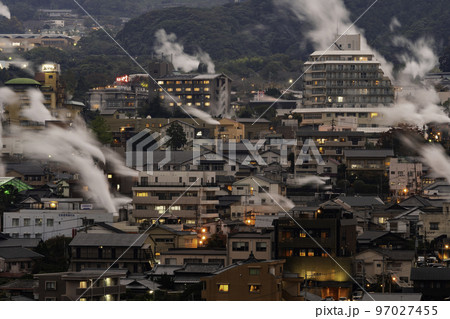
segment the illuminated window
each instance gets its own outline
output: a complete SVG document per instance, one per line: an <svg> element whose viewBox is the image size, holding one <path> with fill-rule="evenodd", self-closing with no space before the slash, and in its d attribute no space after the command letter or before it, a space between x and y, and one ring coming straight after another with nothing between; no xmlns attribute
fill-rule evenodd
<svg viewBox="0 0 450 319"><path fill-rule="evenodd" d="M184 89L188 92L189 92L193 89L189 88Z"/></svg>
<svg viewBox="0 0 450 319"><path fill-rule="evenodd" d="M166 209L166 207L164 206L157 206L156 205L155 210L159 212L158 213L162 215L163 214L165 213Z"/></svg>
<svg viewBox="0 0 450 319"><path fill-rule="evenodd" d="M163 85L164 83L164 81L158 81L158 85Z"/></svg>
<svg viewBox="0 0 450 319"><path fill-rule="evenodd" d="M299 256L301 257L305 257L306 255L306 250L305 249L301 249L299 252Z"/></svg>
<svg viewBox="0 0 450 319"><path fill-rule="evenodd" d="M177 92L181 92L183 90L180 88L176 88L176 89Z"/></svg>
<svg viewBox="0 0 450 319"><path fill-rule="evenodd" d="M371 118L373 118L378 117L378 113L372 113L370 114Z"/></svg>
<svg viewBox="0 0 450 319"><path fill-rule="evenodd" d="M368 61L368 58L366 57L359 57L359 60L362 61Z"/></svg>
<svg viewBox="0 0 450 319"><path fill-rule="evenodd" d="M174 103L171 103L168 105L173 106L174 106Z"/></svg>
<svg viewBox="0 0 450 319"><path fill-rule="evenodd" d="M337 102L342 103L344 99L342 96L338 96L337 98Z"/></svg>
<svg viewBox="0 0 450 319"><path fill-rule="evenodd" d="M200 88L194 88L195 93L196 92L199 92L200 90Z"/></svg>
<svg viewBox="0 0 450 319"><path fill-rule="evenodd" d="M210 102L205 102L205 107L209 107L210 106Z"/></svg>
<svg viewBox="0 0 450 319"><path fill-rule="evenodd" d="M261 285L257 284L252 284L254 285L249 285L249 292L256 293L260 293L261 291Z"/></svg>
<svg viewBox="0 0 450 319"><path fill-rule="evenodd" d="M81 281L80 284L79 288L87 289L87 281Z"/></svg>
<svg viewBox="0 0 450 319"><path fill-rule="evenodd" d="M113 284L113 282L111 278L106 278L104 279L105 283L105 286L108 287L112 286Z"/></svg>
<svg viewBox="0 0 450 319"><path fill-rule="evenodd" d="M218 287L218 291L221 292L228 292L229 290L229 285L227 284L219 284Z"/></svg>
<svg viewBox="0 0 450 319"><path fill-rule="evenodd" d="M182 84L182 81L176 81L176 84Z"/></svg>
<svg viewBox="0 0 450 319"><path fill-rule="evenodd" d="M187 106L192 106L192 103L188 102L190 103L187 103Z"/></svg>
<svg viewBox="0 0 450 319"><path fill-rule="evenodd" d="M187 95L186 98L188 99L192 99L192 95Z"/></svg>
<svg viewBox="0 0 450 319"><path fill-rule="evenodd" d="M183 104L181 103L177 103L178 106L181 106Z"/></svg>
<svg viewBox="0 0 450 319"><path fill-rule="evenodd" d="M175 206L171 206L170 209L172 211L180 211L181 210L181 206L177 205Z"/></svg>
<svg viewBox="0 0 450 319"><path fill-rule="evenodd" d="M308 251L308 257L313 257L314 255L314 250L310 249Z"/></svg>
<svg viewBox="0 0 450 319"><path fill-rule="evenodd" d="M169 92L173 92L173 88L168 88L167 91Z"/></svg>
<svg viewBox="0 0 450 319"><path fill-rule="evenodd" d="M197 106L201 106L201 103L200 102L196 102L195 105Z"/></svg>
<svg viewBox="0 0 450 319"><path fill-rule="evenodd" d="M375 80L375 84L377 87L380 83L381 82L377 80L376 82Z"/></svg>
<svg viewBox="0 0 450 319"><path fill-rule="evenodd" d="M112 179L113 175L112 177L112 174L108 174L107 177L108 179Z"/></svg>
<svg viewBox="0 0 450 319"><path fill-rule="evenodd" d="M302 231L299 233L299 237L302 238L306 238L306 233Z"/></svg>
<svg viewBox="0 0 450 319"><path fill-rule="evenodd" d="M164 95L160 95L160 99L164 100L165 96Z"/></svg>
<svg viewBox="0 0 450 319"><path fill-rule="evenodd" d="M205 95L206 100L207 99L210 99L211 96L209 95Z"/></svg>
<svg viewBox="0 0 450 319"><path fill-rule="evenodd" d="M204 88L204 91L209 92L211 90L208 88Z"/></svg>
<svg viewBox="0 0 450 319"><path fill-rule="evenodd" d="M205 80L204 82L203 80L203 84L208 84L211 82L209 80Z"/></svg>
<svg viewBox="0 0 450 319"><path fill-rule="evenodd" d="M136 197L148 197L148 192L137 192L136 195Z"/></svg>

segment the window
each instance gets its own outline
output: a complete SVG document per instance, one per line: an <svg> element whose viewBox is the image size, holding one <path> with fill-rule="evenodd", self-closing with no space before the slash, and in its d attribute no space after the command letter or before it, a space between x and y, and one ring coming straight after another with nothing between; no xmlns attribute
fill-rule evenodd
<svg viewBox="0 0 450 319"><path fill-rule="evenodd" d="M35 236L35 238L39 238L38 239L42 238L42 234L40 233L36 233Z"/></svg>
<svg viewBox="0 0 450 319"><path fill-rule="evenodd" d="M309 249L308 252L308 257L312 257L316 254L314 254L314 250L313 249Z"/></svg>
<svg viewBox="0 0 450 319"><path fill-rule="evenodd" d="M157 206L156 205L155 210L159 212L158 213L162 215L165 212L166 208L165 206Z"/></svg>
<svg viewBox="0 0 450 319"><path fill-rule="evenodd" d="M261 291L261 285L257 284L251 284L253 285L249 285L249 292L256 293L260 293Z"/></svg>
<svg viewBox="0 0 450 319"><path fill-rule="evenodd" d="M87 289L87 281L80 281L80 285L79 288Z"/></svg>
<svg viewBox="0 0 450 319"><path fill-rule="evenodd" d="M195 182L196 182L197 178L195 177L189 177L189 181L190 183Z"/></svg>
<svg viewBox="0 0 450 319"><path fill-rule="evenodd" d="M45 290L56 290L56 282L54 281L46 281L45 284Z"/></svg>
<svg viewBox="0 0 450 319"><path fill-rule="evenodd" d="M299 252L299 256L301 257L305 257L306 255L306 250L305 249L301 249Z"/></svg>
<svg viewBox="0 0 450 319"><path fill-rule="evenodd" d="M232 245L232 250L235 251L247 251L249 250L249 246L248 242L233 242Z"/></svg>
<svg viewBox="0 0 450 319"><path fill-rule="evenodd" d="M16 227L19 226L19 219L17 218L13 218L12 220L12 224L13 228L15 225Z"/></svg>
<svg viewBox="0 0 450 319"><path fill-rule="evenodd" d="M249 275L253 276L257 276L260 275L260 268L249 268Z"/></svg>
<svg viewBox="0 0 450 319"><path fill-rule="evenodd" d="M267 249L267 243L265 242L257 242L256 245L256 251L266 251Z"/></svg>
<svg viewBox="0 0 450 319"><path fill-rule="evenodd" d="M24 226L31 226L31 222L30 218L25 218L24 221Z"/></svg>
<svg viewBox="0 0 450 319"><path fill-rule="evenodd" d="M435 222L431 222L430 225L430 230L439 230L439 223Z"/></svg>
<svg viewBox="0 0 450 319"><path fill-rule="evenodd" d="M47 224L46 222L47 226L48 227L53 227L54 224L54 220L52 219L47 219Z"/></svg>
<svg viewBox="0 0 450 319"><path fill-rule="evenodd" d="M42 218L36 218L35 221L35 226L42 226Z"/></svg>
<svg viewBox="0 0 450 319"><path fill-rule="evenodd" d="M136 197L148 197L148 192L136 192Z"/></svg>
<svg viewBox="0 0 450 319"><path fill-rule="evenodd" d="M219 284L218 287L218 291L220 292L224 292L224 293L229 291L229 285L227 284Z"/></svg>

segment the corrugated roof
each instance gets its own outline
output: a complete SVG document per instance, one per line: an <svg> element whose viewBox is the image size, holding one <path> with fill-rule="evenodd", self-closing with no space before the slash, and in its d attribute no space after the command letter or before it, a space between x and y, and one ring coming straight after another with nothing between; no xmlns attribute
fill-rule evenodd
<svg viewBox="0 0 450 319"><path fill-rule="evenodd" d="M342 201L352 207L376 206L384 205L384 202L377 196L347 196L343 195L345 196L339 196L337 199Z"/></svg>
<svg viewBox="0 0 450 319"><path fill-rule="evenodd" d="M0 240L0 247L16 247L33 248L37 247L42 240L37 238L11 238L4 240Z"/></svg>
<svg viewBox="0 0 450 319"><path fill-rule="evenodd" d="M72 241L71 240L70 246L104 246L109 247L113 246L120 247L141 247L144 243L148 235L138 234L120 234L116 233L112 234L106 234L84 233L78 233Z"/></svg>

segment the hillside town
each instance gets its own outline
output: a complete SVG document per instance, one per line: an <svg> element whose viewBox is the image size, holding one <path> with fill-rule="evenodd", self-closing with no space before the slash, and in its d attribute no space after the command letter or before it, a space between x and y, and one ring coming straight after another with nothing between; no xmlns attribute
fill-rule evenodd
<svg viewBox="0 0 450 319"><path fill-rule="evenodd" d="M108 85L88 88L85 100L72 95L61 75L66 71L57 61L44 61L35 72L9 79L0 87L1 129L0 193L0 301L365 301L374 300L441 301L450 299L450 181L449 136L450 73L429 69L420 81L435 94L421 105L417 93L426 98L415 82L398 81L358 33L336 34L332 48L311 52L296 76L277 88L269 81L263 86L219 72L212 72L207 62L198 60L194 71L186 72L176 66L174 54L155 54L142 72L129 71L108 79ZM26 22L31 34L0 34L0 52L18 49L24 52L40 47L65 50L76 45L90 28L74 10L39 10L38 19ZM0 69L29 69L28 63L13 58L0 61ZM425 111L414 111L408 104L418 103ZM431 102L437 109L428 108Z"/></svg>

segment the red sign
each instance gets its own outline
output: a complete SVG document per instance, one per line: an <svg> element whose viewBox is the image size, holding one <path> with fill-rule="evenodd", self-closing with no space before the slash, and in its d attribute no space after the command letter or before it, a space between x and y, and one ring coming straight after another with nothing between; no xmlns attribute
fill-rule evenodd
<svg viewBox="0 0 450 319"><path fill-rule="evenodd" d="M128 83L129 81L129 76L127 75L119 77L116 78L116 82Z"/></svg>

